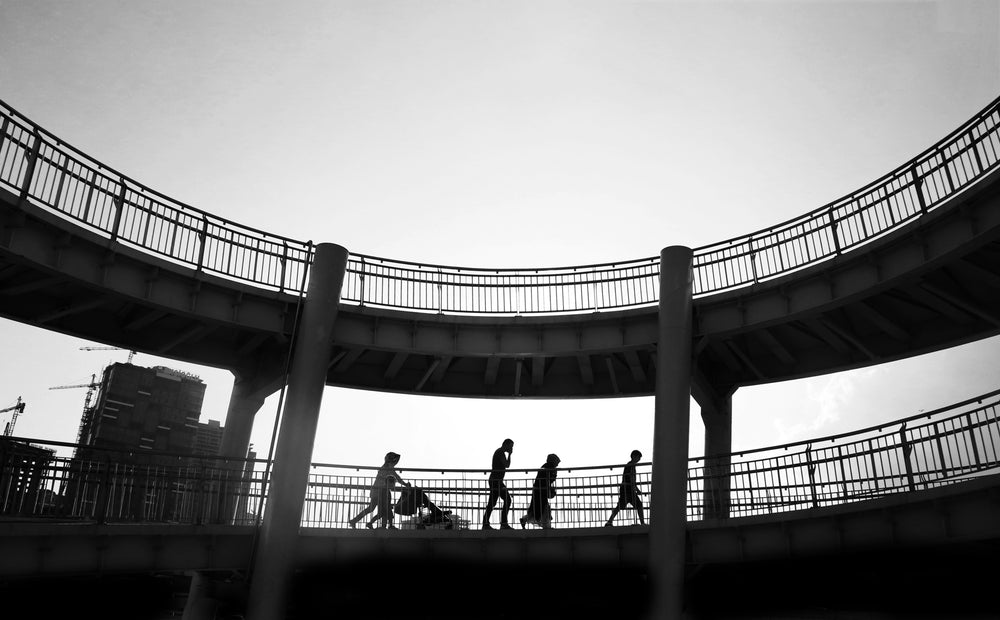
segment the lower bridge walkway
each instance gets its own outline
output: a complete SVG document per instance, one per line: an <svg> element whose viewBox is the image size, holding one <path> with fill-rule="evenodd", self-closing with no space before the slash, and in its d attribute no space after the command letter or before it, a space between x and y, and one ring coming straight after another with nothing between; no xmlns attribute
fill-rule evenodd
<svg viewBox="0 0 1000 620"><path fill-rule="evenodd" d="M788 561L800 567L819 560L826 569L857 570L843 564L871 554L882 563L894 558L901 564L886 571L913 570L906 554L919 551L924 565L948 566L954 576L1000 545L1000 394L999 390L948 407L857 432L732 454L691 460L688 476L687 561L690 585L736 567ZM79 446L7 437L0 440L0 548L0 580L11 582L83 575L180 574L240 580L250 569L267 496L269 462L141 452L118 453ZM628 575L642 575L648 563L650 464L639 462L635 477L645 503L643 522L631 504L621 511L609 528L607 521L618 501L623 465L557 469L550 523L522 522L536 470L509 470L506 481L512 495L511 530L482 530L488 470L399 470L409 487L399 487L395 497L416 499L394 504L392 529L351 528L350 520L368 504L376 467L314 463L305 500L296 559L301 575L328 575L335 582L351 582L366 565L376 572L390 565L416 584L416 575L446 574L457 583L471 575L510 567L521 574L558 568L561 574ZM497 506L492 521L497 527L503 511Z"/></svg>

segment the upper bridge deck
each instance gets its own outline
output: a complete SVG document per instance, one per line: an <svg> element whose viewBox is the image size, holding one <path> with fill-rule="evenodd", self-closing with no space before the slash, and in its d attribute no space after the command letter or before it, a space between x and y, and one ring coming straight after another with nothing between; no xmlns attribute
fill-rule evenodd
<svg viewBox="0 0 1000 620"><path fill-rule="evenodd" d="M999 99L936 144L870 184L793 220L694 251L695 390L729 391L735 387L814 375L902 358L1000 333L1000 212L999 208L1000 103ZM278 373L271 365L286 358L296 311L306 283L314 242L278 237L173 200L77 151L6 105L0 104L0 314L8 318L109 345L231 370L247 378ZM644 395L653 394L659 257L563 268L491 269L430 265L350 253L327 379L328 384L378 390L460 396L559 398Z"/></svg>

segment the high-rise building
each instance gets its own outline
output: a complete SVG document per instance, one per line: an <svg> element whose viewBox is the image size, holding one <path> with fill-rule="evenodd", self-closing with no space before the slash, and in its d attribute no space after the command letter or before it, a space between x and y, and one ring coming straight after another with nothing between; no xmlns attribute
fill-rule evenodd
<svg viewBox="0 0 1000 620"><path fill-rule="evenodd" d="M192 448L192 454L200 456L218 456L221 447L222 437L224 428L218 420L210 420L206 423L199 423L195 433L194 442Z"/></svg>
<svg viewBox="0 0 1000 620"><path fill-rule="evenodd" d="M64 488L64 510L96 517L167 520L193 514L210 514L215 504L206 500L219 490L218 472L212 473L212 464L196 457L217 455L223 428L215 419L206 424L199 423L206 385L197 375L160 366L150 368L115 362L104 369L95 404L84 412L81 422L79 445Z"/></svg>
<svg viewBox="0 0 1000 620"><path fill-rule="evenodd" d="M123 363L114 363L104 369L97 401L82 430L80 440L82 445L102 448L151 450L180 453L191 453L195 443L206 385L195 375L159 366L149 368Z"/></svg>

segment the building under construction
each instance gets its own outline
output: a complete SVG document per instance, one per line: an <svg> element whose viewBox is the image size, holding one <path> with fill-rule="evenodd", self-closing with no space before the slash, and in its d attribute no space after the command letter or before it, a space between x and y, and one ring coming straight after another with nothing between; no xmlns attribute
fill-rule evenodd
<svg viewBox="0 0 1000 620"><path fill-rule="evenodd" d="M223 428L215 419L206 424L199 423L206 385L198 376L161 366L148 368L126 363L114 363L104 368L95 403L85 408L81 421L77 448L64 492L67 512L100 514L110 505L137 520L166 517L193 508L182 504L191 479L190 471L199 469L198 457L211 457L217 454ZM95 484L99 480L121 480L121 484ZM103 496L89 489L102 489Z"/></svg>

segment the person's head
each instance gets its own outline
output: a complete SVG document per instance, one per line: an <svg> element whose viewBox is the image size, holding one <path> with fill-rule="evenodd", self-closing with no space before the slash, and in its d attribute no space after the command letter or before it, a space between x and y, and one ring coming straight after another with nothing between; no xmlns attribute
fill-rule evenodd
<svg viewBox="0 0 1000 620"><path fill-rule="evenodd" d="M385 458L385 463L397 464L400 459L400 455L394 452L390 452L386 453Z"/></svg>
<svg viewBox="0 0 1000 620"><path fill-rule="evenodd" d="M546 463L553 466L557 466L561 462L559 457L556 454L552 453L547 456Z"/></svg>
<svg viewBox="0 0 1000 620"><path fill-rule="evenodd" d="M637 461L642 458L642 453L638 450L633 450L630 455L630 456L633 461Z"/></svg>
<svg viewBox="0 0 1000 620"><path fill-rule="evenodd" d="M502 443L502 448L508 452L512 451L514 444L513 440L509 438L505 438Z"/></svg>

